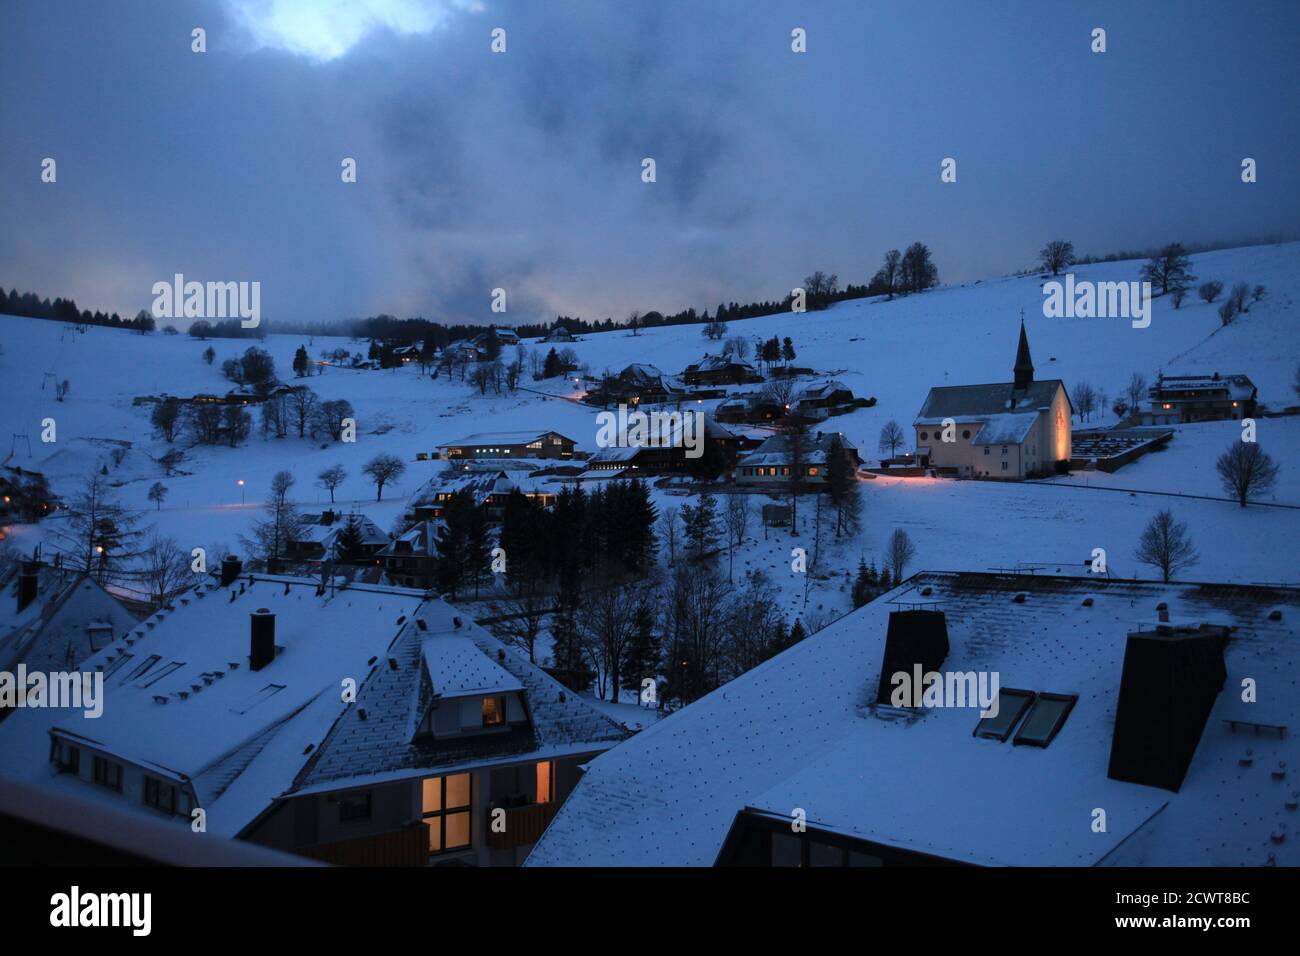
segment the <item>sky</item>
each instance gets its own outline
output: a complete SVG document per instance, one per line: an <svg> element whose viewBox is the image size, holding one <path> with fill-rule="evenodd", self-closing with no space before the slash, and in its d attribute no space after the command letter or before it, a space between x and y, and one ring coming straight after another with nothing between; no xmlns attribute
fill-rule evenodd
<svg viewBox="0 0 1300 956"><path fill-rule="evenodd" d="M376 314L512 324L576 315L591 319L782 297L814 269L838 273L841 282L867 282L887 250L926 241L946 284L1028 268L1047 239L1069 238L1080 253L1297 233L1300 222L1299 2L1168 2L1069 4L1030 2L853 2L392 0L201 0L197 2L5 0L0 23L0 284L130 315L153 304L152 285L181 272L189 281L260 281L263 316L313 322ZM506 289L506 315L491 312L492 289ZM1244 157L1257 161L1257 183L1241 183ZM957 182L940 182L943 159L956 159ZM56 159L57 182L41 182L44 158ZM206 30L206 53L191 51L193 28ZM1092 53L1094 27L1106 29L1106 52ZM791 50L793 29L806 30L806 53ZM356 182L342 182L343 159L356 160ZM643 159L654 158L656 182L642 182ZM494 29L505 30L505 53L491 50Z"/></svg>

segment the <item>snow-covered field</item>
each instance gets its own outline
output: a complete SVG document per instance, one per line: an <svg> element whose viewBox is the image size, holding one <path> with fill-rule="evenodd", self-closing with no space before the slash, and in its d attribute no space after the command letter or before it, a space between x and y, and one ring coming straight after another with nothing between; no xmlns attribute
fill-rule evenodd
<svg viewBox="0 0 1300 956"><path fill-rule="evenodd" d="M220 364L254 343L92 329L82 335L60 323L0 316L0 453L9 463L44 471L62 496L106 462L120 498L184 547L237 548L276 471L287 468L297 477L296 499L306 510L329 501L314 476L336 462L350 472L338 495L390 529L410 495L439 465L415 460L439 442L490 429L555 429L594 449L597 410L573 402L571 380L525 384L557 397L522 390L514 396L481 396L470 382L422 376L414 366L392 371L328 370L308 382L323 399L347 398L357 410L357 443L262 439L257 428L244 446L190 448L180 474L165 479L156 459L169 447L151 434L148 405L132 405L136 395L226 392ZM1165 298L1154 300L1151 327L1137 330L1125 319L1044 319L1040 277L1000 278L899 299L846 301L820 313L770 316L731 324L729 335L792 337L799 365L839 379L879 404L832 421L868 458L875 457L879 428L892 417L907 431L930 386L1009 381L1022 308L1038 378L1062 378L1069 388L1086 381L1116 397L1132 373L1242 372L1255 380L1261 401L1274 410L1297 403L1291 385L1300 351L1300 243L1205 253L1192 258L1199 278L1263 283L1270 294L1232 325L1221 329L1215 306L1191 296L1177 312ZM855 540L827 541L818 568L832 579L818 582L809 603L838 615L849 607L842 574L862 556L878 558L892 529L907 528L919 552L910 570L987 569L1034 563L1078 570L1094 547L1105 547L1113 574L1150 576L1131 556L1142 525L1156 509L1169 506L1187 523L1203 555L1188 579L1300 583L1300 511L1149 494L1159 492L1220 496L1212 462L1238 432L1231 422L1180 427L1169 447L1113 474L1081 473L1064 480L1026 485L884 478L862 483L865 529ZM639 360L676 374L710 347L697 325L589 335L572 347L595 375ZM737 570L763 568L782 589L792 617L802 606L802 577L790 572L790 547L811 544L810 526L797 540L758 529L736 559ZM1300 505L1300 418L1262 418L1258 440L1283 466L1273 501ZM272 335L259 344L273 354L280 377L289 379L294 350L304 343L313 359L322 349L366 347L346 340ZM409 463L407 472L378 505L360 467L381 451L396 454ZM1099 281L1137 279L1137 262L1078 267L1075 276ZM10 542L27 549L42 537L42 528L11 528ZM171 491L161 512L146 500L147 489L160 479ZM41 443L42 419L57 422L57 442ZM53 382L67 379L72 387L65 402L55 402ZM113 442L131 443L120 463L112 464ZM210 367L200 356L210 343L218 355ZM661 507L687 500L656 492Z"/></svg>

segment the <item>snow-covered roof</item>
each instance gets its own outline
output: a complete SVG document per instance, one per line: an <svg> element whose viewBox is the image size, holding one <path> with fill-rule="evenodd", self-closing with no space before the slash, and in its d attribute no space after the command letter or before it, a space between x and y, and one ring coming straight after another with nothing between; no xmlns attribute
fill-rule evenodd
<svg viewBox="0 0 1300 956"><path fill-rule="evenodd" d="M319 514L305 523L294 539L299 542L319 543L328 550L332 547L337 537L347 526L354 516L335 512L330 520ZM383 545L388 543L389 538L373 520L364 515L355 515L363 545Z"/></svg>
<svg viewBox="0 0 1300 956"><path fill-rule="evenodd" d="M766 438L762 443L738 462L742 466L753 466L788 465L790 461L790 438L783 433ZM834 440L838 438L842 448L855 452L857 447L840 433L827 432L806 435L804 439L804 463L808 465L821 465L826 463Z"/></svg>
<svg viewBox="0 0 1300 956"><path fill-rule="evenodd" d="M1019 444L1024 441L1032 427L1038 420L1040 412L1032 412L995 414L986 419L972 441L976 445Z"/></svg>
<svg viewBox="0 0 1300 956"><path fill-rule="evenodd" d="M1016 389L1013 383L1002 383L962 386L932 387L914 422L916 426L941 424L945 418L951 418L960 423L982 420L992 415L1010 413L1033 412L1051 405L1058 388L1064 388L1064 384L1060 379L1034 380L1026 389Z"/></svg>
<svg viewBox="0 0 1300 956"><path fill-rule="evenodd" d="M1300 748L1294 729L1300 721L1300 589L1161 583L1071 577L922 572L906 583L597 758L530 855L528 865L712 865L739 810L789 818L796 808L806 811L808 827L968 863L1027 865L1219 865L1300 864L1300 841L1272 839L1293 816L1285 807L1291 791ZM1227 674L1179 792L1114 780L1106 776L1128 633L1155 627L1161 602L1176 625L1217 624L1235 628L1224 655ZM970 708L926 708L913 719L891 719L874 708L890 611L922 601L945 611L950 649L942 670L999 673L1001 686L1079 697L1057 735L1045 749L972 736L979 715ZM1233 720L1290 727L1285 737L1234 731ZM1242 703L1240 689L1246 676L1260 681L1259 703ZM1106 832L1091 828L1097 806L1106 809Z"/></svg>
<svg viewBox="0 0 1300 956"><path fill-rule="evenodd" d="M5 772L25 779L50 780L48 731L74 737L125 761L192 779L200 805L207 809L209 832L236 833L283 791L306 758L305 749L319 742L343 707L340 690L344 677L360 681L424 600L422 591L354 585L318 593L317 580L252 574L227 587L197 586L85 662L85 669L105 672L103 713L94 719L78 711L21 708L0 725L0 750L15 755ZM250 669L250 613L263 607L275 614L275 658L258 672ZM57 782L85 786L63 776Z"/></svg>
<svg viewBox="0 0 1300 956"><path fill-rule="evenodd" d="M1214 375L1160 376L1149 391L1153 398L1160 396L1167 398L1177 397L1169 393L1214 390L1222 390L1235 399L1250 399L1255 396L1256 388L1248 376L1242 374Z"/></svg>
<svg viewBox="0 0 1300 956"><path fill-rule="evenodd" d="M0 670L13 671L20 661L31 671L74 670L94 652L88 628L94 628L103 643L127 631L138 622L121 604L91 578L81 573L45 565L37 567L37 596L20 611L17 604L21 565L15 561L0 577Z"/></svg>
<svg viewBox="0 0 1300 956"><path fill-rule="evenodd" d="M503 444L527 444L541 439L552 434L559 434L550 430L534 431L521 431L512 431L485 432L468 435L455 440L441 442L434 447L442 448L455 447L468 445ZM561 435L567 441L573 441Z"/></svg>
<svg viewBox="0 0 1300 956"><path fill-rule="evenodd" d="M349 786L398 780L529 757L538 759L603 751L629 736L625 727L600 712L448 604L430 601L418 616L424 625L408 626L383 659L375 664L359 691L357 701L341 715L298 776L292 792L309 793L338 789L345 781ZM497 684L485 690L522 690L532 724L501 733L428 738L415 736L417 728L433 702L440 676L450 689L470 692L472 684ZM482 664L471 657L471 647L482 657Z"/></svg>

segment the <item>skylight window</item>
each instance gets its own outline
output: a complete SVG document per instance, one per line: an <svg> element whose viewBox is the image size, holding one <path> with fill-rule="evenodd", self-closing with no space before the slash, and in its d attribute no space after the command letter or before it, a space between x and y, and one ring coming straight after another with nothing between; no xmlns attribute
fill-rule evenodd
<svg viewBox="0 0 1300 956"><path fill-rule="evenodd" d="M107 665L104 669L105 678L112 676L115 672L132 659L134 655L127 653L123 653Z"/></svg>
<svg viewBox="0 0 1300 956"><path fill-rule="evenodd" d="M142 688L146 688L151 686L180 668L184 662L172 661L167 664L150 675L146 675L144 679L138 682L136 686Z"/></svg>
<svg viewBox="0 0 1300 956"><path fill-rule="evenodd" d="M1001 741L1005 741L1035 697L1034 692L1005 688L999 690L999 704L996 716L982 717L973 732L974 736Z"/></svg>
<svg viewBox="0 0 1300 956"><path fill-rule="evenodd" d="M238 714L245 714L254 707L264 702L286 687L286 685L276 684L268 684L236 706L231 710Z"/></svg>
<svg viewBox="0 0 1300 956"><path fill-rule="evenodd" d="M1077 696L1042 693L1037 696L1014 739L1013 744L1025 744L1042 747L1046 747L1060 730L1077 700Z"/></svg>
<svg viewBox="0 0 1300 956"><path fill-rule="evenodd" d="M130 681L141 677L161 659L160 655L150 655L139 665L126 676L125 681Z"/></svg>

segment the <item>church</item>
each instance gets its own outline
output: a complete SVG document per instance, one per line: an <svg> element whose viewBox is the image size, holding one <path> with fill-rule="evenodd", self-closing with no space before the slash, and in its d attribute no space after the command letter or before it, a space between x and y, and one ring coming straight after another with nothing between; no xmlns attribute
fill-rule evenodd
<svg viewBox="0 0 1300 956"><path fill-rule="evenodd" d="M1022 317L1013 382L932 388L914 422L917 462L941 474L962 477L1013 480L1046 476L1066 467L1072 452L1071 424L1073 411L1064 383L1058 379L1035 380L1029 345Z"/></svg>

